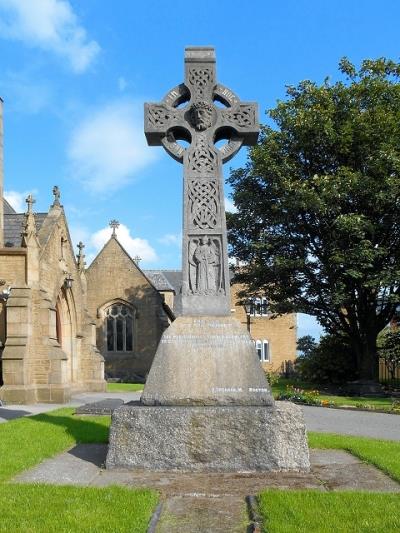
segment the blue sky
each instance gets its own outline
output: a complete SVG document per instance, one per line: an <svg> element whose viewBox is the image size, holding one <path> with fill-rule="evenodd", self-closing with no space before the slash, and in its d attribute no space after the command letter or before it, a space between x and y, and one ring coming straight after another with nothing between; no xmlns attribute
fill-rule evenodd
<svg viewBox="0 0 400 533"><path fill-rule="evenodd" d="M307 78L322 82L326 76L336 79L338 60L345 55L357 64L364 58L388 57L399 60L400 3L396 0L371 1L367 0L292 0L280 1L258 0L247 3L231 0L192 2L75 0L0 0L0 94L5 100L5 190L16 207L24 206L23 198L30 192L35 193L37 211L46 211L52 200L51 189L56 184L60 187L74 243L84 240L89 260L109 236L108 222L114 217L120 221L119 237L132 256L140 254L143 268L180 268L182 168L159 148L147 147L144 140L142 110L144 101L159 101L167 91L183 80L183 54L185 45L212 45L216 47L218 80L244 99L259 102L261 121L265 120L265 111L285 96L285 86ZM312 318L299 317L299 335L319 332ZM247 151L243 151L225 167L225 173L245 162Z"/></svg>

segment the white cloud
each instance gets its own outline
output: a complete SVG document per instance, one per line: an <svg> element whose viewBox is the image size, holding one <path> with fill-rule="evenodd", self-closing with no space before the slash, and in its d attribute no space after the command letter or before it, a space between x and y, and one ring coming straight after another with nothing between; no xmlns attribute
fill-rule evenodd
<svg viewBox="0 0 400 533"><path fill-rule="evenodd" d="M138 237L131 237L129 228L123 224L121 224L117 230L117 236L118 240L132 258L139 256L144 262L154 262L159 260L155 251L146 239L142 239ZM111 230L108 226L93 234L90 239L90 243L95 249L97 253L99 251L109 239L111 235Z"/></svg>
<svg viewBox="0 0 400 533"><path fill-rule="evenodd" d="M114 190L126 184L132 177L136 173L156 158L155 153L146 144L142 128L142 119L139 113L137 105L124 102L116 102L94 113L83 120L72 133L68 149L68 156L72 165L72 170L80 181L95 193Z"/></svg>
<svg viewBox="0 0 400 533"><path fill-rule="evenodd" d="M225 211L233 213L237 213L237 209L233 201L226 197L225 198Z"/></svg>
<svg viewBox="0 0 400 533"><path fill-rule="evenodd" d="M171 245L179 246L179 248L182 244L182 234L167 234L157 240L163 244L168 246Z"/></svg>
<svg viewBox="0 0 400 533"><path fill-rule="evenodd" d="M18 214L26 211L26 204L25 200L29 194L36 194L37 191L35 190L20 192L12 190L4 191L4 197L15 210Z"/></svg>
<svg viewBox="0 0 400 533"><path fill-rule="evenodd" d="M45 51L49 51L67 60L74 72L79 73L83 72L87 69L101 49L95 40L89 40L85 29L81 26L68 0L0 0L0 10L2 14L0 21L0 35L6 38L21 41L30 46L40 48Z"/></svg>

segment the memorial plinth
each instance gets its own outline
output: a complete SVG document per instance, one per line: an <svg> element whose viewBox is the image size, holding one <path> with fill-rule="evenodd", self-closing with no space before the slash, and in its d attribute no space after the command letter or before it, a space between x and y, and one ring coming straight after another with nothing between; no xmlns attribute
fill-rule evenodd
<svg viewBox="0 0 400 533"><path fill-rule="evenodd" d="M145 104L145 133L149 145L162 145L169 154L184 165L182 268L182 313L162 335L141 399L141 405L125 405L115 410L112 416L107 468L138 468L204 471L271 470L308 470L309 462L305 427L301 409L290 403L275 403L249 333L230 313L230 294L223 184L222 164L232 158L242 146L256 144L259 130L257 107L255 103L241 102L233 92L216 81L214 49L209 47L191 47L185 49L185 82L168 92L161 103ZM228 142L220 149L214 144L223 139ZM190 145L183 149L178 140L186 140Z"/></svg>

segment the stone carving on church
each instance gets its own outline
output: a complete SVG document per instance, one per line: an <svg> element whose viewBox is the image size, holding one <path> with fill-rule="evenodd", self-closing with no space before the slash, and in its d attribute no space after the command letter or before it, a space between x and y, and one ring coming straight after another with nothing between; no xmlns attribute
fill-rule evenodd
<svg viewBox="0 0 400 533"><path fill-rule="evenodd" d="M196 92L196 96L200 98L204 96L204 90L208 87L213 84L214 80L213 79L213 71L208 68L200 67L198 68L191 68L189 72L189 77L188 81L194 88Z"/></svg>
<svg viewBox="0 0 400 533"><path fill-rule="evenodd" d="M201 135L200 134L195 147L189 151L188 158L188 174L197 174L202 175L215 173L217 169L217 154L210 147L205 136Z"/></svg>
<svg viewBox="0 0 400 533"><path fill-rule="evenodd" d="M203 235L205 236L192 237L189 242L189 256L190 288L191 294L202 295L225 295L225 291L223 285L223 280L221 258L221 242L219 237Z"/></svg>
<svg viewBox="0 0 400 533"><path fill-rule="evenodd" d="M197 229L214 229L218 223L219 217L219 194L218 179L203 179L188 179L189 211L189 223L192 228Z"/></svg>

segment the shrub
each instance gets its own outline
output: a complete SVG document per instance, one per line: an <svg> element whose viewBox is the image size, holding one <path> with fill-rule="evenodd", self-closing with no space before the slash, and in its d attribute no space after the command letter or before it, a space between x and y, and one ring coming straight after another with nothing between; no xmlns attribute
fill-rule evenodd
<svg viewBox="0 0 400 533"><path fill-rule="evenodd" d="M356 379L356 371L355 356L348 339L344 336L332 335L327 334L321 338L319 344L308 343L307 348L296 361L296 368L300 375L302 380L319 384L330 383L339 384ZM300 344L301 337L298 344Z"/></svg>

